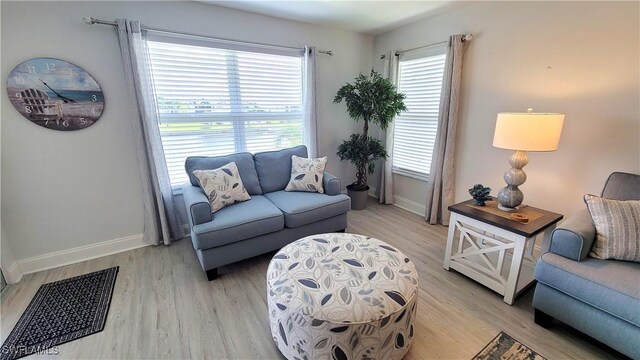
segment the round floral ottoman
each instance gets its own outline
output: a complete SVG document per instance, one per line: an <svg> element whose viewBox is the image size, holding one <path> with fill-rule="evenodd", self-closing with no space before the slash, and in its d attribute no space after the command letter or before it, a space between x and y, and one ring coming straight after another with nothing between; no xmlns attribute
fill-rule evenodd
<svg viewBox="0 0 640 360"><path fill-rule="evenodd" d="M289 359L401 359L409 349L414 336L418 279L414 264L399 250L377 239L355 234L330 233L310 236L291 243L280 250L271 261L267 273L267 292L271 331L274 340L282 354Z"/></svg>

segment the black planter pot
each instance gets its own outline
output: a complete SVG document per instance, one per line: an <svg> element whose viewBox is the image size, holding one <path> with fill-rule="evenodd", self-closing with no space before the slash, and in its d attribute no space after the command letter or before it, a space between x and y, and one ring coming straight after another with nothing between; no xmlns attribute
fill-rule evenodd
<svg viewBox="0 0 640 360"><path fill-rule="evenodd" d="M368 195L368 192L370 188L369 186L361 187L357 187L352 184L347 186L347 191L348 195L351 199L351 210L362 210L366 208L366 203Z"/></svg>

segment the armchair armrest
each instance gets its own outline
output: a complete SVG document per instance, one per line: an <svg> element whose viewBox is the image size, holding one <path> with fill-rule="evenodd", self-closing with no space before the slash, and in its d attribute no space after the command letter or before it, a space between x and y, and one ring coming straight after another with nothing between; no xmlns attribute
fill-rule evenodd
<svg viewBox="0 0 640 360"><path fill-rule="evenodd" d="M189 183L185 183L183 186L183 197L188 215L192 226L209 222L213 220L213 214L211 210L211 206L206 196L198 186L194 186Z"/></svg>
<svg viewBox="0 0 640 360"><path fill-rule="evenodd" d="M341 183L340 179L331 174L327 172L324 172L323 177L323 186L325 194L333 196L341 194Z"/></svg>
<svg viewBox="0 0 640 360"><path fill-rule="evenodd" d="M588 211L585 209L570 216L557 228L553 232L550 241L549 251L555 254L577 261L584 260L591 248L595 238L596 230L592 222L591 217Z"/></svg>

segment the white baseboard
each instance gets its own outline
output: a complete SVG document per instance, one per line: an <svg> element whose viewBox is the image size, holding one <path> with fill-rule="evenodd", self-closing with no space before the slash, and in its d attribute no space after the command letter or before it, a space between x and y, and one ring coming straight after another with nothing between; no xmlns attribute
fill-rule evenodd
<svg viewBox="0 0 640 360"><path fill-rule="evenodd" d="M13 284L18 283L21 279L23 275L20 270L19 267L18 262L13 262L7 269L3 271L3 274L8 284Z"/></svg>
<svg viewBox="0 0 640 360"><path fill-rule="evenodd" d="M421 204L400 196L394 195L394 200L393 205L408 211L412 212L419 215L424 216L426 211L426 206L423 204ZM376 192L377 188L371 187L368 195L373 198L378 199Z"/></svg>
<svg viewBox="0 0 640 360"><path fill-rule="evenodd" d="M424 216L426 212L426 204L421 204L416 202L400 196L394 195L394 201L393 205L398 207L409 211L421 216Z"/></svg>
<svg viewBox="0 0 640 360"><path fill-rule="evenodd" d="M59 267L92 259L139 248L150 245L143 241L143 234L130 236L103 242L50 253L16 261L21 274L28 274Z"/></svg>

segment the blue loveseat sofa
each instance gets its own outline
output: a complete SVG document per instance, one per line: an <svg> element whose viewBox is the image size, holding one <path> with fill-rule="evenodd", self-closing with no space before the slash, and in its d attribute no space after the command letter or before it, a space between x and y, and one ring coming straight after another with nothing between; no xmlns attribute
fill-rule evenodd
<svg viewBox="0 0 640 360"><path fill-rule="evenodd" d="M596 230L586 209L569 217L552 233L547 252L543 254L536 265L535 276L537 282L533 302L535 322L544 327L549 327L554 317L634 359L640 359L640 263L624 261L595 259L587 256L595 238ZM640 200L640 175L616 172L609 176L602 193L602 197L618 200Z"/></svg>
<svg viewBox="0 0 640 360"><path fill-rule="evenodd" d="M288 192L284 190L290 179L292 156L307 157L307 149L304 145L288 149L253 154L247 153L239 153L216 157L188 157L184 165L191 181L183 185L183 196L189 218L191 239L202 267L206 272L209 280L216 279L219 267L281 248L285 245L300 238L314 234L341 231L347 228L347 213L350 209L350 198L341 193L341 183L338 178L325 172L323 178L324 194L307 192ZM195 170L215 169L230 162L236 162L243 184L252 199L225 207L213 214L208 199L198 185L197 179L191 174Z"/></svg>

